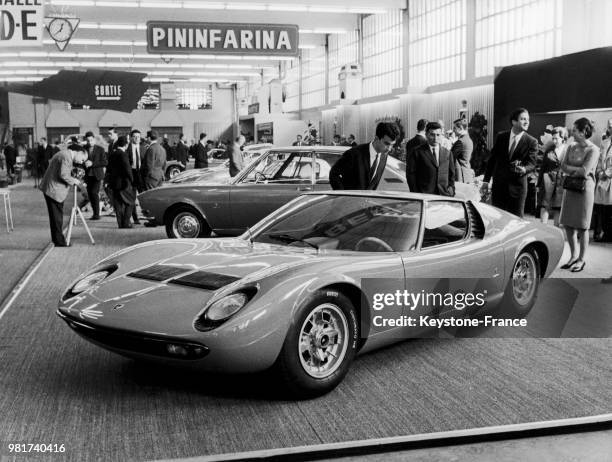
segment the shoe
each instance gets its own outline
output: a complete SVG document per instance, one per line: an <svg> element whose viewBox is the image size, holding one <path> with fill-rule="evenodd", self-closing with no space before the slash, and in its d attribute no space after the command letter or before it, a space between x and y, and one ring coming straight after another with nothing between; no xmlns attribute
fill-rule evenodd
<svg viewBox="0 0 612 462"><path fill-rule="evenodd" d="M584 270L586 264L583 260L581 263L576 263L574 264L576 265L571 268L571 272L580 272Z"/></svg>
<svg viewBox="0 0 612 462"><path fill-rule="evenodd" d="M101 219L100 216L93 216L89 219L92 220L99 220Z"/></svg>
<svg viewBox="0 0 612 462"><path fill-rule="evenodd" d="M133 224L141 224L140 220L133 220Z"/></svg>
<svg viewBox="0 0 612 462"><path fill-rule="evenodd" d="M570 269L578 260L579 259L574 259L572 260L571 260L567 263L561 266L560 268L563 269Z"/></svg>
<svg viewBox="0 0 612 462"><path fill-rule="evenodd" d="M55 244L55 247L71 247L71 244L67 244L66 243L62 244Z"/></svg>
<svg viewBox="0 0 612 462"><path fill-rule="evenodd" d="M606 284L612 284L612 276L610 277L601 279L601 283Z"/></svg>

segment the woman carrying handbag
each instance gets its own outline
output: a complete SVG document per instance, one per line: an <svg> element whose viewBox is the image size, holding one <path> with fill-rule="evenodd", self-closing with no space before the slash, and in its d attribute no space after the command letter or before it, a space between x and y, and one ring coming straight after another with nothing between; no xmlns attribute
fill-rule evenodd
<svg viewBox="0 0 612 462"><path fill-rule="evenodd" d="M593 124L586 118L579 118L574 124L572 132L575 142L569 147L561 164L561 171L566 174L563 181L563 196L560 222L564 227L571 253L570 260L560 268L569 269L573 272L581 272L585 267L585 256L589 241L589 231L594 201L595 172L599 157L599 148L589 140L593 132Z"/></svg>

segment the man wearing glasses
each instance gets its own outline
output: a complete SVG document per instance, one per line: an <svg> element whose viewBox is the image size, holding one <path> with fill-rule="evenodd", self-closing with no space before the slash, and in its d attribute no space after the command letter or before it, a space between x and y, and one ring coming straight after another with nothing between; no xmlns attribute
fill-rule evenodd
<svg viewBox="0 0 612 462"><path fill-rule="evenodd" d="M358 145L346 151L331 169L329 177L331 186L335 190L376 190L386 167L388 152L396 141L399 135L399 130L395 123L382 122L377 125L374 140L369 143Z"/></svg>

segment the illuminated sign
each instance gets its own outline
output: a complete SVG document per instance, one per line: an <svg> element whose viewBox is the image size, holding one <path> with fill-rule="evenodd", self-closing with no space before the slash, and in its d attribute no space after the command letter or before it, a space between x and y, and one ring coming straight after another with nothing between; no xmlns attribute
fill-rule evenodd
<svg viewBox="0 0 612 462"><path fill-rule="evenodd" d="M117 101L121 100L122 92L122 85L108 84L98 84L94 86L94 91L97 101Z"/></svg>
<svg viewBox="0 0 612 462"><path fill-rule="evenodd" d="M30 46L43 45L42 34L43 36L43 0L0 0L0 48L9 47L25 47Z"/></svg>
<svg viewBox="0 0 612 462"><path fill-rule="evenodd" d="M148 21L147 26L147 48L149 53L249 54L263 54L294 57L298 55L298 25L239 24L156 21Z"/></svg>

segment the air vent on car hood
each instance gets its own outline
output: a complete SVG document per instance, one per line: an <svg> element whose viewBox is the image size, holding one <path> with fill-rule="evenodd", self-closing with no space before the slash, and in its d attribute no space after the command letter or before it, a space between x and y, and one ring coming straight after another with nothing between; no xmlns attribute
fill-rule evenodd
<svg viewBox="0 0 612 462"><path fill-rule="evenodd" d="M240 278L228 275L203 271L196 271L196 272L188 274L179 278L169 281L172 283L209 290L216 290L240 279Z"/></svg>
<svg viewBox="0 0 612 462"><path fill-rule="evenodd" d="M162 281L170 279L184 273L189 270L188 268L169 265L155 265L148 267L129 273L128 276L143 279L157 281Z"/></svg>
<svg viewBox="0 0 612 462"><path fill-rule="evenodd" d="M471 237L482 239L485 233L485 226L479 213L476 208L471 201L467 201L466 205L467 205L468 212L470 223Z"/></svg>

